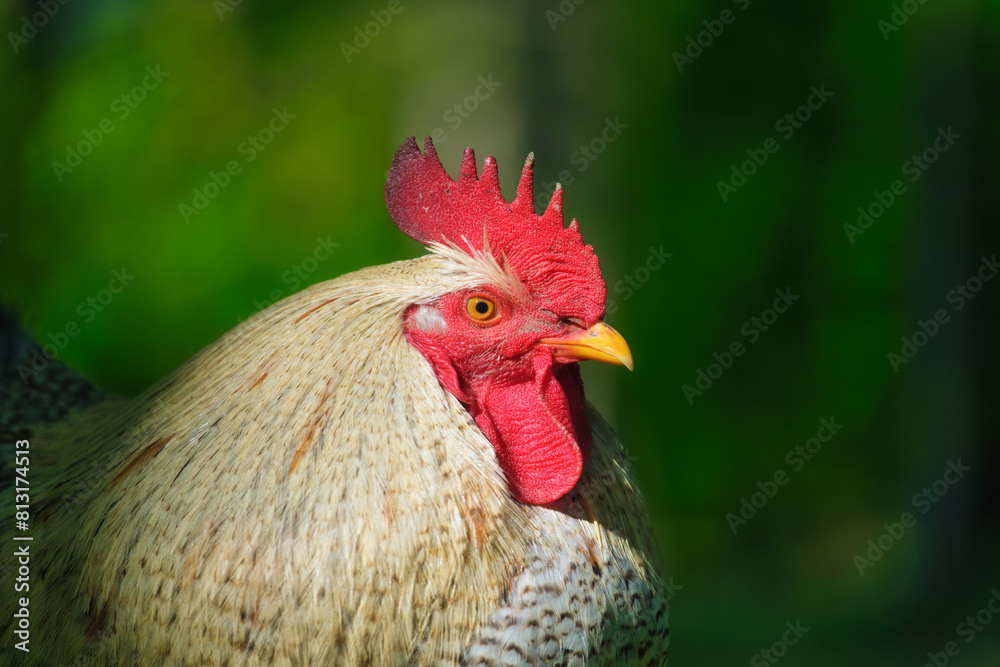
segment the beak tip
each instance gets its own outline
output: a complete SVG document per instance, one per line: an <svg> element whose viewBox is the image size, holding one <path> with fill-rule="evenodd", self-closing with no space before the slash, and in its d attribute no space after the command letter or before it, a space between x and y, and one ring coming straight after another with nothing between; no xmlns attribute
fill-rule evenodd
<svg viewBox="0 0 1000 667"><path fill-rule="evenodd" d="M632 355L623 337L616 331L604 322L599 322L589 329L580 331L572 335L559 338L540 340L542 344L550 345L562 355L565 361L579 361L585 359L590 359L624 366L631 372L634 367Z"/></svg>

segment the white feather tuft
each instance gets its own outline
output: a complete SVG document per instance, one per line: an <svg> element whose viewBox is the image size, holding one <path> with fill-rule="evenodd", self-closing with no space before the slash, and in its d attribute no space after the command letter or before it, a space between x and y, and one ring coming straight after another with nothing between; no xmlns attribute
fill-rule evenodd
<svg viewBox="0 0 1000 667"><path fill-rule="evenodd" d="M443 316L439 310L432 306L422 305L415 312L413 318L414 325L420 330L429 333L442 334L447 331L447 324Z"/></svg>

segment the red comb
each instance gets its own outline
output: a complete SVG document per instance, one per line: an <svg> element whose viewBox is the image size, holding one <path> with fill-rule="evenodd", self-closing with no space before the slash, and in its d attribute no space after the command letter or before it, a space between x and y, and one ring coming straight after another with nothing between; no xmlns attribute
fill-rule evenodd
<svg viewBox="0 0 1000 667"><path fill-rule="evenodd" d="M484 234L494 255L502 265L503 257L526 285L533 296L563 306L558 312L579 317L590 325L603 316L606 290L592 247L582 243L577 220L573 220L568 228L563 228L562 191L558 186L542 216L535 214L533 200L533 156L529 155L524 165L515 200L508 204L501 195L495 158L485 158L482 175L477 177L476 157L472 148L465 149L457 181L449 177L439 159L431 139L427 136L422 154L414 137L409 137L396 152L386 183L385 196L390 217L401 231L421 243L450 242L463 249L483 250Z"/></svg>

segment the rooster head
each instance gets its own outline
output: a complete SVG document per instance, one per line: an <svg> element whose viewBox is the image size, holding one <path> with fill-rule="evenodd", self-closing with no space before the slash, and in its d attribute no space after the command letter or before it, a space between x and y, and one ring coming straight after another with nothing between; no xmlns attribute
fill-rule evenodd
<svg viewBox="0 0 1000 667"><path fill-rule="evenodd" d="M532 155L526 160L513 203L501 197L495 159L487 156L480 177L472 148L465 149L457 181L448 176L429 137L422 154L412 136L396 152L384 192L390 216L402 232L484 275L482 284L436 297L433 301L411 305L403 316L406 339L428 360L442 386L464 404L494 448L514 498L529 504L545 504L558 499L575 486L593 443L577 361L591 359L632 367L632 356L623 338L603 321L606 290L592 246L583 244L576 219L564 229L559 185L543 215L535 214L533 199Z"/></svg>

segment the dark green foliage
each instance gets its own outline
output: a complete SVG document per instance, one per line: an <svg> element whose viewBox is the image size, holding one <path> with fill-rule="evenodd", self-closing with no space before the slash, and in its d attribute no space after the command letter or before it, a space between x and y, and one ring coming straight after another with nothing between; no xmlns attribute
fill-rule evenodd
<svg viewBox="0 0 1000 667"><path fill-rule="evenodd" d="M508 200L525 155L534 150L541 206L558 178L566 188L565 209L596 249L614 304L608 319L632 345L637 370L586 367L587 391L626 443L656 521L666 574L673 577L672 632L676 665L758 664L797 620L810 629L782 659L789 665L920 665L955 640L961 667L995 665L1000 654L1000 623L986 626L967 643L959 624L985 606L1000 583L996 337L1000 281L987 281L971 300L948 296L997 251L997 73L1000 15L995 3L901 1L893 31L893 2L558 2L244 3L213 3L68 3L26 42L1 57L0 299L17 307L32 332L107 391L138 393L236 323L276 298L363 266L412 257L421 250L389 223L381 193L393 151L409 135L434 134L442 160L454 176L465 145L497 158ZM2 33L20 33L37 5L9 2L0 7ZM950 128L959 135L924 170L910 161ZM880 537L893 548L859 575L857 562ZM69 172L66 146L101 139ZM972 469L953 484L932 487L958 459ZM113 271L135 275L123 286ZM799 299L776 302L783 289Z"/></svg>

